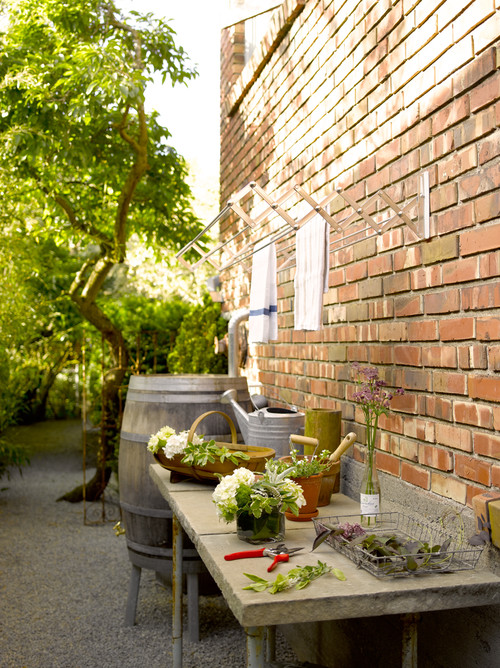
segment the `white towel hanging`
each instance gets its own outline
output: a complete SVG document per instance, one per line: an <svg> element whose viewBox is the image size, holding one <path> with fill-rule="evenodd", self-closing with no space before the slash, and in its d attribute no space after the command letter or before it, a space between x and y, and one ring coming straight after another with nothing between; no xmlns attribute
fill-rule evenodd
<svg viewBox="0 0 500 668"><path fill-rule="evenodd" d="M323 293L328 292L329 248L329 230L326 221L317 214L313 219L301 226L296 235L296 272L294 281L295 295L295 319L294 326L295 330L320 330L322 323L323 301Z"/></svg>
<svg viewBox="0 0 500 668"><path fill-rule="evenodd" d="M269 243L265 240L255 245L252 263L252 271L250 297L249 328L249 343L265 343L278 340L277 304L276 243Z"/></svg>

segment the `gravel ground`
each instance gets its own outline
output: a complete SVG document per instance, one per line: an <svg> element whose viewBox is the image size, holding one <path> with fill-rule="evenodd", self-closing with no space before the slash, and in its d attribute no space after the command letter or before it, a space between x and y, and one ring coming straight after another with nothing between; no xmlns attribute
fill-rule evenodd
<svg viewBox="0 0 500 668"><path fill-rule="evenodd" d="M171 590L160 585L152 571L143 571L135 627L124 627L124 615L131 567L128 560L125 539L115 535L112 520L95 524L84 523L84 506L55 500L82 481L81 425L76 420L12 428L6 437L23 444L31 458L31 464L23 469L22 476L13 471L10 481L5 476L0 482L0 668L158 668L172 665L170 642L171 628ZM201 596L200 601L200 643L190 643L184 638L184 668L241 667L245 665L245 640L243 631L221 596ZM296 659L278 632L277 637L277 661L292 662ZM86 504L87 518L91 516L92 504ZM97 504L98 517L101 512L101 504Z"/></svg>

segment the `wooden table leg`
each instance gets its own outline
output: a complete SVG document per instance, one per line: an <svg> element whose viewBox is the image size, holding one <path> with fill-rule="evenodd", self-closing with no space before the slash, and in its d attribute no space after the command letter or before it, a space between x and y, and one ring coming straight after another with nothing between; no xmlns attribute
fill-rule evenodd
<svg viewBox="0 0 500 668"><path fill-rule="evenodd" d="M182 572L182 557L183 543L182 528L180 523L174 514L172 520L173 545L172 562L172 642L173 668L182 668L182 597L183 593Z"/></svg>
<svg viewBox="0 0 500 668"><path fill-rule="evenodd" d="M247 668L265 668L266 662L266 649L267 645L266 640L267 638L266 627L256 626L245 628L246 640L247 662L246 664Z"/></svg>
<svg viewBox="0 0 500 668"><path fill-rule="evenodd" d="M418 622L420 617L419 613L409 613L401 616L403 625L402 636L402 668L417 668L418 663L417 658L418 654L417 650L418 630Z"/></svg>

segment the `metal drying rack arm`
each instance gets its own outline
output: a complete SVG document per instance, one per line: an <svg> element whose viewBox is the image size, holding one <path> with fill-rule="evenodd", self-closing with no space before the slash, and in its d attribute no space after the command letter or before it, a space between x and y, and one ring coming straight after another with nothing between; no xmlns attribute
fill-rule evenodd
<svg viewBox="0 0 500 668"><path fill-rule="evenodd" d="M228 269L241 262L250 259L256 250L256 244L267 239L267 243L258 245L260 249L274 242L281 241L298 230L302 225L306 224L316 215L320 215L329 225L332 231L343 236L330 241L329 249L340 250L372 237L379 236L395 225L403 223L420 239L428 239L430 235L430 193L428 172L422 172L419 176L419 187L417 195L404 206L400 206L383 190L378 190L361 205L341 187L334 187L334 191L318 202L299 185L295 185L278 198L272 199L256 182L251 182L238 191L213 220L176 254L176 258L192 271L208 260L218 271ZM244 222L243 227L231 236L208 251L204 251L197 242L231 210ZM238 202L251 192L256 193L266 205L265 210L254 219L245 212ZM282 207L295 194L311 208L306 214L296 220ZM324 208L337 197L341 197L346 208L350 208L353 212L338 221ZM385 220L378 222L367 210L378 198L383 201L388 214ZM265 234L258 234L261 230L263 222L274 213L278 214L285 223L274 230ZM232 252L227 246L248 230L256 233L254 238L236 252ZM182 258L189 249L194 249L200 255L200 259L191 265ZM229 257L225 262L217 263L212 257L223 248ZM348 227L361 220L365 222L365 227L347 233ZM278 266L277 271L294 266L289 264L293 254ZM409 213L417 205L416 221ZM293 244L280 248L280 253L293 248ZM392 209L393 215L389 215Z"/></svg>

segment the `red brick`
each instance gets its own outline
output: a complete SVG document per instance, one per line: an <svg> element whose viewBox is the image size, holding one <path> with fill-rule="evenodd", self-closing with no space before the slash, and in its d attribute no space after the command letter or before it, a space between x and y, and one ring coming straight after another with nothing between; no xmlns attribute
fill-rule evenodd
<svg viewBox="0 0 500 668"><path fill-rule="evenodd" d="M425 466L443 471L449 472L453 470L454 459L453 455L450 451L440 448L424 444L419 445L419 463Z"/></svg>
<svg viewBox="0 0 500 668"><path fill-rule="evenodd" d="M491 160L495 159L500 153L500 131L497 131L495 135L491 136L479 143L479 151L478 155L479 159L479 164L483 165ZM494 110L491 110L492 121L496 124L496 115L494 114Z"/></svg>
<svg viewBox="0 0 500 668"><path fill-rule="evenodd" d="M475 114L470 117L453 132L454 141L454 145L457 149L467 144L475 144L468 147L475 153L476 149L475 145L481 138L494 132L496 128L496 122L494 109L490 108ZM488 161L487 157L488 149L486 153L481 164Z"/></svg>
<svg viewBox="0 0 500 668"><path fill-rule="evenodd" d="M379 341L402 341L406 340L407 336L407 328L406 323L402 322L384 322L379 325Z"/></svg>
<svg viewBox="0 0 500 668"><path fill-rule="evenodd" d="M500 284L496 282L497 283L478 286L470 288L464 288L462 295L462 306L463 310L480 310L498 307L500 307Z"/></svg>
<svg viewBox="0 0 500 668"><path fill-rule="evenodd" d="M439 134L448 128L454 126L469 115L469 101L467 96L463 96L455 99L443 109L437 112L432 118L432 127L433 135L437 135Z"/></svg>
<svg viewBox="0 0 500 668"><path fill-rule="evenodd" d="M432 190L430 196L430 208L433 213L440 210L454 206L458 203L458 194L457 185L454 183L448 183L441 186L436 190Z"/></svg>
<svg viewBox="0 0 500 668"><path fill-rule="evenodd" d="M479 271L478 266L478 259L475 257L471 258L465 259L462 258L454 262L448 262L443 267L443 284L453 284L472 281L478 278Z"/></svg>
<svg viewBox="0 0 500 668"><path fill-rule="evenodd" d="M411 273L411 290L419 290L442 285L442 269L440 265L435 265L435 266L417 270Z"/></svg>
<svg viewBox="0 0 500 668"><path fill-rule="evenodd" d="M404 345L406 346L395 346L394 351L394 362L398 364L410 366L422 366L422 356L420 347L414 346Z"/></svg>
<svg viewBox="0 0 500 668"><path fill-rule="evenodd" d="M468 424L478 427L489 429L493 428L493 420L491 407L468 402L455 401L453 405L453 416L455 421L459 423Z"/></svg>
<svg viewBox="0 0 500 668"><path fill-rule="evenodd" d="M437 85L420 98L419 105L421 118L423 119L439 108L442 107L453 98L453 91L451 78L444 81Z"/></svg>
<svg viewBox="0 0 500 668"><path fill-rule="evenodd" d="M421 296L411 296L409 297L399 297L395 299L395 317L406 317L423 314L422 305Z"/></svg>
<svg viewBox="0 0 500 668"><path fill-rule="evenodd" d="M468 231L462 232L460 236L460 250L462 255L467 255L486 252L498 249L500 244L500 223L488 226L484 226Z"/></svg>
<svg viewBox="0 0 500 668"><path fill-rule="evenodd" d="M482 84L473 88L470 92L470 108L471 112L477 112L478 110L491 105L492 101L496 99L500 96L500 80L497 74L490 77Z"/></svg>
<svg viewBox="0 0 500 668"><path fill-rule="evenodd" d="M441 182L445 182L455 178L460 175L469 171L477 166L478 159L476 146L474 145L466 148L451 155L449 159L445 160L438 165L439 181Z"/></svg>
<svg viewBox="0 0 500 668"><path fill-rule="evenodd" d="M388 299L386 300L378 300L374 302L370 302L369 307L369 319L379 319L394 318L394 307L393 300Z"/></svg>
<svg viewBox="0 0 500 668"><path fill-rule="evenodd" d="M492 486L497 487L495 488L500 488L500 465L494 465L493 467L492 465L491 476Z"/></svg>
<svg viewBox="0 0 500 668"><path fill-rule="evenodd" d="M469 346L460 346L458 349L459 368L464 369L488 369L488 362L486 346L481 344L474 344Z"/></svg>
<svg viewBox="0 0 500 668"><path fill-rule="evenodd" d="M490 253L480 256L480 278L485 279L487 278L500 276L500 250L495 252Z"/></svg>
<svg viewBox="0 0 500 668"><path fill-rule="evenodd" d="M391 474L395 476L399 476L400 472L400 461L396 458L381 451L377 451L376 456L376 464L378 469L383 472Z"/></svg>
<svg viewBox="0 0 500 668"><path fill-rule="evenodd" d="M490 366L491 370L496 371L500 371L500 345L493 346L488 346L488 358L490 362Z"/></svg>
<svg viewBox="0 0 500 668"><path fill-rule="evenodd" d="M419 441L424 441L434 443L435 439L435 424L427 420L416 417L411 418L405 415L404 426L404 435L410 438L416 439ZM416 457L413 461L417 461ZM414 441L410 442L414 444Z"/></svg>
<svg viewBox="0 0 500 668"><path fill-rule="evenodd" d="M431 473L431 491L439 495L453 500L463 505L465 504L467 496L467 485L462 481L457 480L448 475L444 475L437 473Z"/></svg>
<svg viewBox="0 0 500 668"><path fill-rule="evenodd" d="M461 200L465 200L476 197L485 192L500 188L500 171L497 164L492 165L484 167L476 171L471 175L463 177L459 182L459 195Z"/></svg>
<svg viewBox="0 0 500 668"><path fill-rule="evenodd" d="M425 407L426 415L440 420L451 421L452 419L452 403L450 400L441 398L436 396L427 396L425 399Z"/></svg>
<svg viewBox="0 0 500 668"><path fill-rule="evenodd" d="M445 290L447 291L433 293L424 295L424 310L425 314L444 314L459 311L460 307L460 296L458 290Z"/></svg>
<svg viewBox="0 0 500 668"><path fill-rule="evenodd" d="M465 340L474 338L474 318L453 318L446 320L441 320L439 324L440 341L448 341Z"/></svg>
<svg viewBox="0 0 500 668"><path fill-rule="evenodd" d="M401 140L397 138L391 141L380 148L377 152L375 157L376 161L376 167L378 171L389 163L397 159L401 156Z"/></svg>
<svg viewBox="0 0 500 668"><path fill-rule="evenodd" d="M392 364L394 356L394 350L392 346L386 346L374 346L370 347L369 352L370 357L369 358L370 363L375 365L378 364Z"/></svg>
<svg viewBox="0 0 500 668"><path fill-rule="evenodd" d="M368 267L366 261L362 261L348 266L345 271L346 282L350 283L356 281L366 278L368 275Z"/></svg>
<svg viewBox="0 0 500 668"><path fill-rule="evenodd" d="M492 340L500 340L500 318L485 318L476 320L476 338L479 340L491 341Z"/></svg>
<svg viewBox="0 0 500 668"><path fill-rule="evenodd" d="M408 341L431 341L439 339L438 328L438 322L427 320L425 321L414 322L408 323Z"/></svg>
<svg viewBox="0 0 500 668"><path fill-rule="evenodd" d="M401 464L401 479L411 484L426 490L430 489L430 472L416 466L403 462Z"/></svg>
<svg viewBox="0 0 500 668"><path fill-rule="evenodd" d="M476 223L482 223L498 217L500 216L500 192L494 192L481 197L474 201L474 211ZM500 246L500 238L496 241Z"/></svg>
<svg viewBox="0 0 500 668"><path fill-rule="evenodd" d="M433 390L437 393L449 394L466 395L467 393L467 377L462 373L456 373L435 371L433 374Z"/></svg>
<svg viewBox="0 0 500 668"><path fill-rule="evenodd" d="M352 301L358 299L358 284L356 283L345 285L340 287L338 292L339 296L339 302L343 302L341 303Z"/></svg>
<svg viewBox="0 0 500 668"><path fill-rule="evenodd" d="M474 436L474 453L479 455L496 459L500 459L500 436L481 433L476 433Z"/></svg>
<svg viewBox="0 0 500 668"><path fill-rule="evenodd" d="M449 447L467 452L472 452L472 433L470 429L462 428L452 424L442 424L438 423L436 426L436 440L438 444L441 444Z"/></svg>
<svg viewBox="0 0 500 668"><path fill-rule="evenodd" d="M455 95L475 86L483 79L495 71L496 67L496 49L489 49L453 77L453 83Z"/></svg>
<svg viewBox="0 0 500 668"><path fill-rule="evenodd" d="M392 410L406 413L414 415L418 412L418 404L416 395L406 391L404 395L394 396L391 405ZM399 382L398 385L402 385Z"/></svg>
<svg viewBox="0 0 500 668"><path fill-rule="evenodd" d="M425 367L438 367L457 368L457 351L455 347L449 346L434 346L430 347L426 347L422 349L422 365Z"/></svg>
<svg viewBox="0 0 500 668"><path fill-rule="evenodd" d="M469 396L473 399L478 399L488 401L500 402L500 378L494 378L483 376L471 376L469 379Z"/></svg>
<svg viewBox="0 0 500 668"><path fill-rule="evenodd" d="M439 230L439 233L444 235L454 231L473 226L475 221L474 216L474 203L470 201L469 202L461 203L457 208L441 211L433 216L433 221L434 229Z"/></svg>
<svg viewBox="0 0 500 668"><path fill-rule="evenodd" d="M459 476L478 483L489 486L491 478L491 464L480 460L457 453L455 456L455 473Z"/></svg>
<svg viewBox="0 0 500 668"><path fill-rule="evenodd" d="M379 256L368 260L368 272L370 276L374 276L378 275L392 272L393 269L392 264L392 256L387 254L385 255Z"/></svg>
<svg viewBox="0 0 500 668"><path fill-rule="evenodd" d="M394 269L397 272L417 266L421 264L421 252L419 246L414 246L410 248L405 248L394 253L393 259Z"/></svg>

